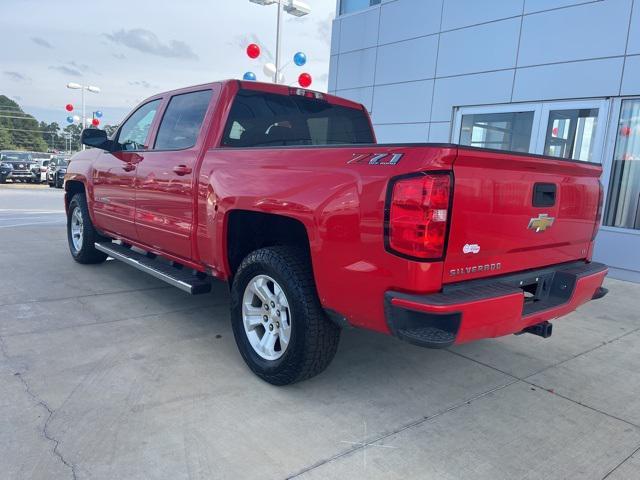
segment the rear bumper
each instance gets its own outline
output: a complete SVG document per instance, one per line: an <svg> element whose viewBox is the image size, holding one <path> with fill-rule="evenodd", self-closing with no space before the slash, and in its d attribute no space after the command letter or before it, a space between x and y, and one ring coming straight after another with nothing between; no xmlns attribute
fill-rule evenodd
<svg viewBox="0 0 640 480"><path fill-rule="evenodd" d="M601 286L609 268L599 263L575 262L546 268L486 279L463 282L446 286L442 292L428 295L414 295L390 291L385 293L385 314L388 327L393 334L412 343L434 348L441 348L484 338L497 337L520 332L530 326L565 315L592 299L600 298L608 292ZM526 300L523 288L528 286L528 291L534 291L533 297Z"/></svg>

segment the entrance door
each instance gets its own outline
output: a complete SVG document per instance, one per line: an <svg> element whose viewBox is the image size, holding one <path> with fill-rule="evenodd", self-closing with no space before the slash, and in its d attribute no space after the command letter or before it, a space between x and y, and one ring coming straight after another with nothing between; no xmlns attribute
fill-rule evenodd
<svg viewBox="0 0 640 480"><path fill-rule="evenodd" d="M191 258L191 253L194 204L194 174L199 154L202 150L205 135L199 135L205 115L210 104L213 90L207 89L177 94L171 97L165 110L152 148L145 151L143 160L139 164L137 169L136 210L136 226L138 237L142 242L162 252L185 258Z"/></svg>
<svg viewBox="0 0 640 480"><path fill-rule="evenodd" d="M612 105L613 113L609 127L610 132L605 155L603 181L605 192L605 201L602 224L597 239L594 258L613 267L611 275L617 278L640 282L640 255L638 251L640 243L640 98L617 98Z"/></svg>

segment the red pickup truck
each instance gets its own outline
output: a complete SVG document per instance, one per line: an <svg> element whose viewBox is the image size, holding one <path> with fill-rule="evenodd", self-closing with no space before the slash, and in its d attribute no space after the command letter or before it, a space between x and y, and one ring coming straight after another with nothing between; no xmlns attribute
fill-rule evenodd
<svg viewBox="0 0 640 480"><path fill-rule="evenodd" d="M599 225L602 196L599 165L560 159L443 144L377 144L366 108L348 100L300 88L233 80L201 85L159 94L144 101L125 119L111 139L99 129L84 129L81 141L92 148L73 156L65 177L68 241L72 257L79 263L102 263L109 255L193 294L209 292L213 277L229 283L231 291L231 320L237 346L249 367L263 379L278 386L306 379L325 369L336 352L341 328L351 325L389 334L418 345L440 348L478 339L527 332L547 337L552 333L548 320L567 314L583 303L607 294L602 285L608 267L591 261L593 242Z"/></svg>

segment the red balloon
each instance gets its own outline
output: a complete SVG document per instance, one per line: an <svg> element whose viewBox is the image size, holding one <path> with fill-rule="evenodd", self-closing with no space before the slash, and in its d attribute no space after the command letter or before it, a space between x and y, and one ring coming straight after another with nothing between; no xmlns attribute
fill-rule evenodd
<svg viewBox="0 0 640 480"><path fill-rule="evenodd" d="M260 54L260 48L257 44L253 43L247 46L246 52L249 57L253 59L257 58Z"/></svg>
<svg viewBox="0 0 640 480"><path fill-rule="evenodd" d="M93 118L92 121L92 125L97 127L100 123L99 119L95 118Z"/></svg>
<svg viewBox="0 0 640 480"><path fill-rule="evenodd" d="M72 112L74 108L72 104L67 104L65 107L67 111Z"/></svg>
<svg viewBox="0 0 640 480"><path fill-rule="evenodd" d="M304 88L309 87L312 83L312 78L310 74L306 73L301 73L298 79L299 84Z"/></svg>

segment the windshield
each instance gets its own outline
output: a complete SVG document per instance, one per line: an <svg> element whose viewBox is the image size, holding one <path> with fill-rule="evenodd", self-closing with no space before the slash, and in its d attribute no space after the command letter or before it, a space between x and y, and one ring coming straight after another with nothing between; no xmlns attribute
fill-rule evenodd
<svg viewBox="0 0 640 480"><path fill-rule="evenodd" d="M366 111L329 103L323 99L310 98L298 95L281 95L249 90L240 90L234 101L226 125L222 145L229 147L254 147L306 145L353 144L374 143L373 136Z"/></svg>
<svg viewBox="0 0 640 480"><path fill-rule="evenodd" d="M1 160L4 161L27 161L31 160L31 155L27 153L21 152L5 152L0 155Z"/></svg>

